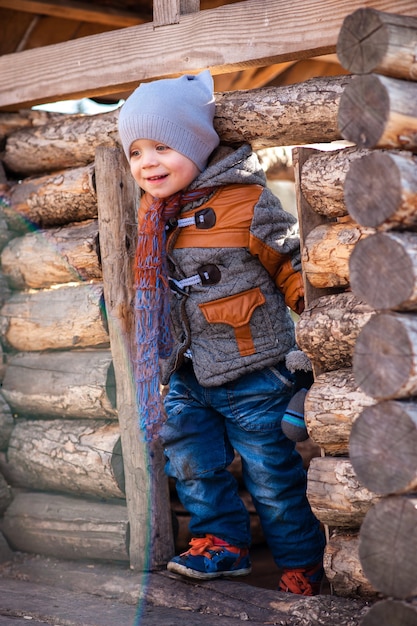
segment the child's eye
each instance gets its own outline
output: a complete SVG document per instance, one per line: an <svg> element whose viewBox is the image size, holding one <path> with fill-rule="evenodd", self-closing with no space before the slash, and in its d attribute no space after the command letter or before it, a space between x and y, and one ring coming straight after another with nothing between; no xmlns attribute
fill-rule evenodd
<svg viewBox="0 0 417 626"><path fill-rule="evenodd" d="M130 154L131 158L133 157L137 157L141 156L141 151L137 149L133 150L132 150Z"/></svg>
<svg viewBox="0 0 417 626"><path fill-rule="evenodd" d="M169 147L165 145L161 144L159 145L157 145L156 148L157 151L161 152L169 150Z"/></svg>

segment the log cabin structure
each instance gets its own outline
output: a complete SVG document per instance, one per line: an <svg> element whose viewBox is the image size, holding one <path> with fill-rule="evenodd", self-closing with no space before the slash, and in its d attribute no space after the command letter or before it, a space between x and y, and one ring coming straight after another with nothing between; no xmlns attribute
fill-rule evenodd
<svg viewBox="0 0 417 626"><path fill-rule="evenodd" d="M135 399L129 356L134 347L130 305L133 292L131 272L138 193L117 140L117 109L95 115L51 113L30 108L41 103L86 97L110 105L124 99L142 81L210 68L216 83L216 128L223 142L249 141L268 162L267 149L293 147L293 169L270 166L270 178L293 177L302 243L307 308L297 323L297 341L313 362L315 380L306 400L306 424L317 450L308 466L308 496L315 513L327 530L325 569L335 595L375 600L362 624L392 624L384 619L416 620L416 466L417 409L413 401L417 389L415 252L416 134L414 41L417 10L412 0L357 2L337 1L331 14L322 15L319 3L312 2L310 14L298 0L285 7L278 1L173 0L136 3L132 1L82 4L0 0L0 15L5 34L0 45L0 133L2 144L0 179L0 331L1 335L0 454L0 539L16 550L74 559L85 558L120 561L137 570L162 568L175 550L187 544L187 517L163 471L163 454L157 442L146 446L138 435ZM263 537L250 498L254 541ZM240 477L238 458L230 470Z"/></svg>

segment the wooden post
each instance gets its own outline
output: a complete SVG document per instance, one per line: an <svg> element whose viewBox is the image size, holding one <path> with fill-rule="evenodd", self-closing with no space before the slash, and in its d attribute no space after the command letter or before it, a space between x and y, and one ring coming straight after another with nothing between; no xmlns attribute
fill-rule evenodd
<svg viewBox="0 0 417 626"><path fill-rule="evenodd" d="M296 191L297 208L300 231L300 241L301 249L303 249L305 241L309 233L316 227L323 224L327 224L328 220L317 212L313 210L302 192L302 170L305 163L310 156L320 152L310 148L295 148L293 151L293 160ZM323 290L313 287L307 278L303 268L306 308L310 305L312 301L319 297L331 292L328 290Z"/></svg>
<svg viewBox="0 0 417 626"><path fill-rule="evenodd" d="M173 539L168 482L163 471L163 457L161 448L157 444L147 447L139 430L135 387L132 374L132 355L135 349L135 338L132 303L134 299L134 291L132 266L136 245L136 213L138 202L138 192L121 149L98 146L96 153L96 175L100 242L104 288L104 295L108 317L110 341L114 364L116 382L118 411L126 481L125 487L130 531L130 566L137 570L154 569L167 562L173 553Z"/></svg>

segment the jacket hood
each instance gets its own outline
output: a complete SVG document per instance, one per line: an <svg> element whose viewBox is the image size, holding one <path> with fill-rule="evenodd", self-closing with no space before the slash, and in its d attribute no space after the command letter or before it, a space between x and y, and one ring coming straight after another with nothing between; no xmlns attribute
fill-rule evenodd
<svg viewBox="0 0 417 626"><path fill-rule="evenodd" d="M253 151L249 144L244 144L237 149L226 146L219 146L214 152L206 168L195 180L190 187L190 189L197 189L201 187L215 187L233 184L242 184L243 179L246 184L256 184L266 187L266 177L257 156Z"/></svg>

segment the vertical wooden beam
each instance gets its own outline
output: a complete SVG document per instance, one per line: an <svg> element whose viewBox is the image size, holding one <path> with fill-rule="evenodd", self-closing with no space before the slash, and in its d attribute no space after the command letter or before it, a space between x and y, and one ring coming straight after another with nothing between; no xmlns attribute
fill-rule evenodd
<svg viewBox="0 0 417 626"><path fill-rule="evenodd" d="M200 11L200 0L154 0L153 7L153 26L156 27L179 23L180 19L180 15L184 15Z"/></svg>
<svg viewBox="0 0 417 626"><path fill-rule="evenodd" d="M200 10L200 0L180 0L180 14L183 15L192 13L197 12Z"/></svg>
<svg viewBox="0 0 417 626"><path fill-rule="evenodd" d="M300 241L302 265L303 265L303 254L305 241L309 233L316 227L329 221L326 217L322 216L312 209L310 205L305 198L302 192L301 182L303 165L308 158L319 151L313 148L297 147L292 150L295 183L296 199L298 217L300 234ZM305 297L305 307L307 308L316 298L335 292L331 289L324 288L320 289L313 286L308 279L304 270L303 274ZM321 368L315 363L313 363L313 371L315 378L322 372Z"/></svg>
<svg viewBox="0 0 417 626"><path fill-rule="evenodd" d="M305 198L301 186L302 168L306 160L312 155L320 151L312 148L299 147L292 150L295 182L296 200L299 224L300 236L300 245L303 259L303 252L305 241L308 235L315 227L328 222L328 219L314 211ZM321 296L326 294L326 290L315 288L309 281L303 271L306 308L312 301Z"/></svg>
<svg viewBox="0 0 417 626"><path fill-rule="evenodd" d="M125 476L125 486L127 509L130 527L130 542L129 551L131 567L142 571L158 569L173 556L173 539L168 480L164 473L163 449L159 443L146 444L140 431L136 401L136 391L131 358L135 350L135 334L133 308L134 296L133 267L137 237L136 215L139 197L138 190L131 175L122 149L99 146L96 151L96 179L99 225L99 231L104 293L116 382L118 416L120 428Z"/></svg>
<svg viewBox="0 0 417 626"><path fill-rule="evenodd" d="M156 27L179 23L180 11L180 0L154 0L153 5L153 26Z"/></svg>

